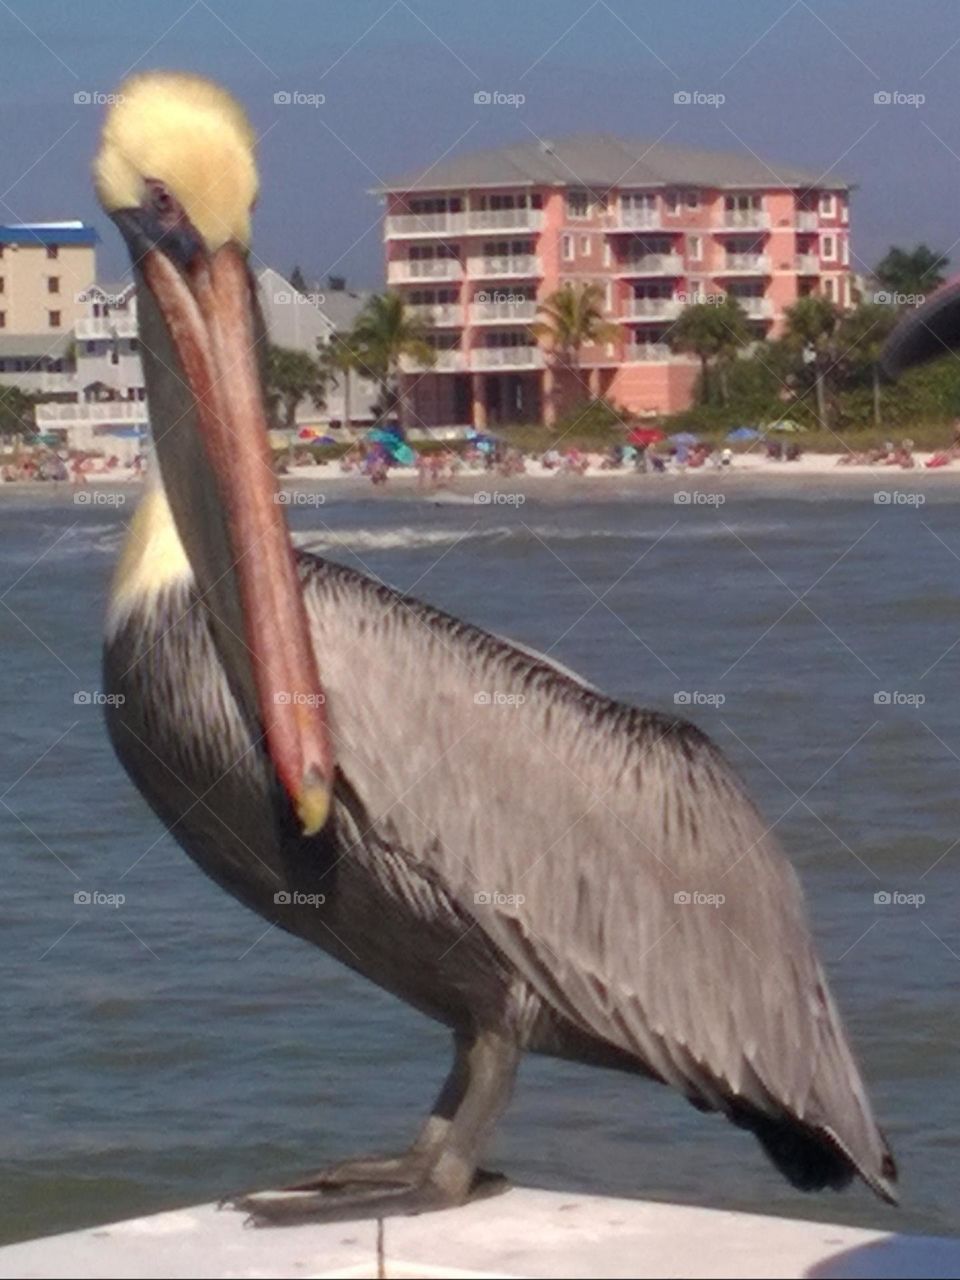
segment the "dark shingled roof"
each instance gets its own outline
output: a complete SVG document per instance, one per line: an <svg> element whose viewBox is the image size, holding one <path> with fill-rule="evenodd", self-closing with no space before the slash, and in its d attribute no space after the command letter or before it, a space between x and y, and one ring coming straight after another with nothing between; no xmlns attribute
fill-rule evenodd
<svg viewBox="0 0 960 1280"><path fill-rule="evenodd" d="M747 152L706 151L602 135L579 135L547 143L533 140L449 158L428 168L397 176L376 189L380 192L426 191L458 187L564 185L602 190L619 187L693 186L707 188L777 187L846 190L849 184L829 175L775 163L768 164Z"/></svg>

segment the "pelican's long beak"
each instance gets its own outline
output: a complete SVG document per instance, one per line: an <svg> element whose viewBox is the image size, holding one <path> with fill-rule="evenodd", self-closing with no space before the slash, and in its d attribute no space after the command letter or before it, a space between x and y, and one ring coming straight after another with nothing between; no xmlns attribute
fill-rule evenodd
<svg viewBox="0 0 960 1280"><path fill-rule="evenodd" d="M244 251L231 241L212 251L197 241L149 235L137 210L115 214L146 284L162 316L195 406L194 419L215 479L225 519L232 570L237 586L243 635L237 638L247 649L268 753L306 835L316 834L328 819L333 785L334 763L326 706L301 586L272 463L258 359L252 284Z"/></svg>
<svg viewBox="0 0 960 1280"><path fill-rule="evenodd" d="M906 312L887 340L881 358L881 367L889 377L896 378L911 368L960 348L960 276L956 276L944 284L922 305Z"/></svg>

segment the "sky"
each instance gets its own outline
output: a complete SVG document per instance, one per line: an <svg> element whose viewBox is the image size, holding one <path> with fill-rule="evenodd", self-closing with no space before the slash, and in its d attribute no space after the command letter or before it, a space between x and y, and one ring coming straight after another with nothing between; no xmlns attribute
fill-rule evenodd
<svg viewBox="0 0 960 1280"><path fill-rule="evenodd" d="M392 176L471 149L580 132L608 132L655 141L756 153L771 165L797 165L856 184L851 220L853 266L869 270L890 245L925 242L948 252L960 270L960 4L955 0L629 0L174 0L163 5L143 0L0 0L0 119L0 222L83 217L101 232L100 277L118 279L127 267L118 235L96 205L88 173L104 111L102 96L115 93L126 74L158 67L192 70L222 81L243 101L258 135L262 193L255 220L255 260L287 273L297 263L310 281L339 273L356 287L379 287L383 280L380 200L369 191ZM502 103L476 104L477 92L505 95Z"/></svg>

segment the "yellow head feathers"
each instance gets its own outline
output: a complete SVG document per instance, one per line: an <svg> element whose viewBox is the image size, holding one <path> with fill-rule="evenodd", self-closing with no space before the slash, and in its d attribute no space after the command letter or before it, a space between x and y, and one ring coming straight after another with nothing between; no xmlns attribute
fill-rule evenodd
<svg viewBox="0 0 960 1280"><path fill-rule="evenodd" d="M135 76L123 84L107 118L94 168L95 182L100 201L108 213L142 204L146 178L163 182L184 208L193 225L213 251L231 239L248 246L250 237L249 215L259 187L254 156L255 137L243 110L227 91L202 77L168 72L153 72Z"/></svg>

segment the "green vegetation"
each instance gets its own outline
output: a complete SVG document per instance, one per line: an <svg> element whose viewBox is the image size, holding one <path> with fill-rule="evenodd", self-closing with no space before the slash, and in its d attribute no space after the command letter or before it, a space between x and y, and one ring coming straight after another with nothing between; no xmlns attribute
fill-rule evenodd
<svg viewBox="0 0 960 1280"><path fill-rule="evenodd" d="M749 340L749 330L744 310L733 297L728 296L720 303L698 303L686 306L669 332L668 341L673 350L695 356L701 362L700 399L704 405L715 404L728 405L730 392L729 379L734 362Z"/></svg>
<svg viewBox="0 0 960 1280"><path fill-rule="evenodd" d="M269 345L266 352L265 371L265 390L267 405L271 412L276 414L282 426L291 429L295 426L295 415L300 404L308 397L318 409L324 405L328 375L318 361L305 352L295 349Z"/></svg>
<svg viewBox="0 0 960 1280"><path fill-rule="evenodd" d="M36 432L34 409L35 399L15 386L0 386L0 437L7 437L20 434L30 436Z"/></svg>
<svg viewBox="0 0 960 1280"><path fill-rule="evenodd" d="M599 284L567 282L540 303L537 309L541 318L530 325L530 331L536 337L545 340L553 358L559 366L566 368L581 382L580 359L582 348L586 345L610 341L619 336L618 326L604 320L604 292Z"/></svg>
<svg viewBox="0 0 960 1280"><path fill-rule="evenodd" d="M364 373L375 381L379 390L377 413L378 421L395 415L399 404L398 379L401 363L405 357L427 366L435 364L436 351L429 341L430 326L412 315L399 293L389 292L371 296L358 317L353 330L346 340Z"/></svg>

